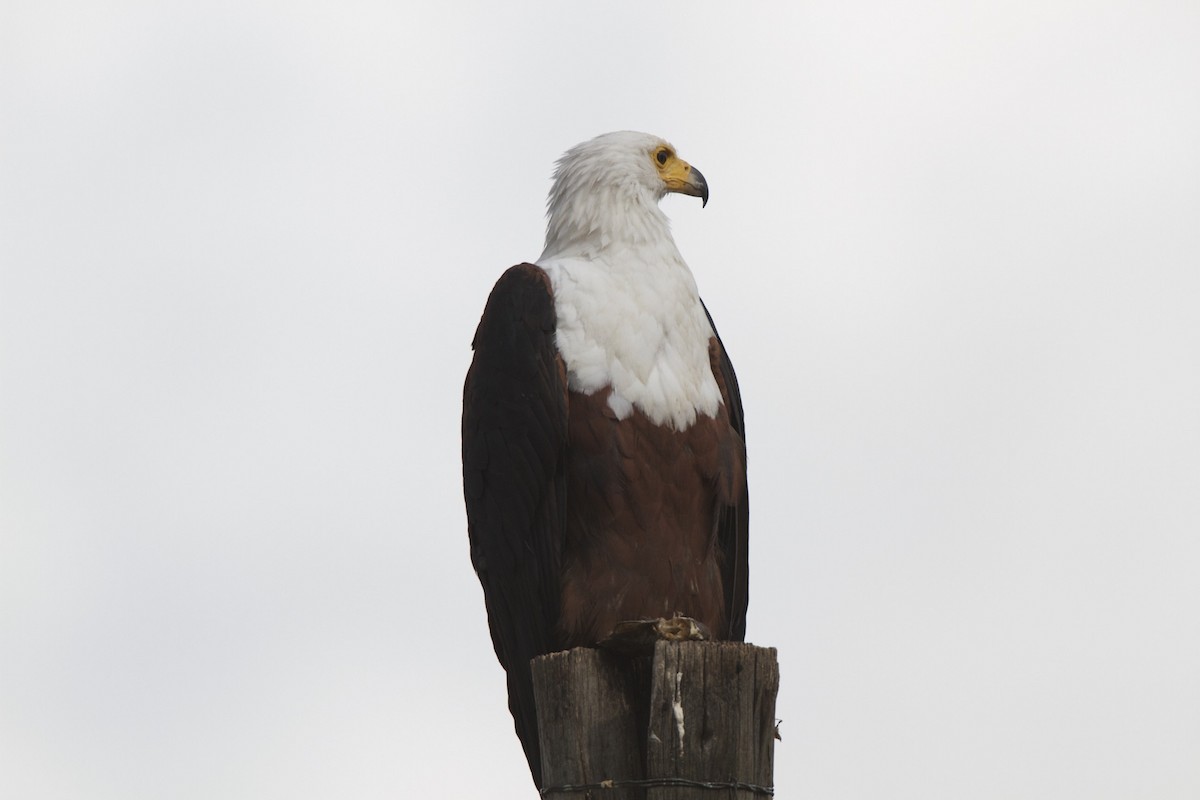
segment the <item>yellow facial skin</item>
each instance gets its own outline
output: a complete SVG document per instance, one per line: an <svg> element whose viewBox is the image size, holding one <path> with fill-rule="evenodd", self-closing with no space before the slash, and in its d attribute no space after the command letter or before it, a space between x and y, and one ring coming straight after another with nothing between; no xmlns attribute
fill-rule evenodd
<svg viewBox="0 0 1200 800"><path fill-rule="evenodd" d="M706 181L700 171L678 157L672 149L664 145L659 147L651 153L652 160L667 191L679 193L702 198L702 208L708 201L708 187Z"/></svg>

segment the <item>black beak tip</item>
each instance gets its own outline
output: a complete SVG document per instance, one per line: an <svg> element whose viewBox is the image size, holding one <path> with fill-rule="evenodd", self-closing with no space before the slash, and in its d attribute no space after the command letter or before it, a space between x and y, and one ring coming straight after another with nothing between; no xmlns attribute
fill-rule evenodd
<svg viewBox="0 0 1200 800"><path fill-rule="evenodd" d="M709 197L709 190L707 182L705 178L701 172L693 167L691 171L694 179L699 182L701 190L700 195L702 199L702 208L706 207Z"/></svg>

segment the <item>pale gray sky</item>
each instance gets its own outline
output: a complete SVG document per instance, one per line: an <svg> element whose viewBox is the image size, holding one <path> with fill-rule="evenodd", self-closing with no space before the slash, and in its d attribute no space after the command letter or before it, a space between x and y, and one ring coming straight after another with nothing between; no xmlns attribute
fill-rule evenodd
<svg viewBox="0 0 1200 800"><path fill-rule="evenodd" d="M663 205L738 368L747 410L752 500L750 640L780 649L778 796L813 798L1197 798L1200 779L1200 6L1189 2L799 3L771 8L711 3L502 4L9 2L0 11L0 791L13 799L532 797L468 556L460 490L458 420L470 339L490 285L506 266L539 255L552 162L569 146L604 131L631 128L664 135L710 179L710 204L672 196Z"/></svg>

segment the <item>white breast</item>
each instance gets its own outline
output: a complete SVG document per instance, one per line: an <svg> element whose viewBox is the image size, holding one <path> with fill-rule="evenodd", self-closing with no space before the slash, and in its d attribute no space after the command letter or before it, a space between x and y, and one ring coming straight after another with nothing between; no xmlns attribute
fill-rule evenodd
<svg viewBox="0 0 1200 800"><path fill-rule="evenodd" d="M701 304L693 277L673 246L669 252L657 252L650 258L634 249L611 249L593 258L551 258L537 263L551 278L557 315L557 346L566 364L570 389L587 394L612 386L608 404L621 420L629 416L634 406L656 423L684 431L700 415L715 416L722 399L711 369L708 347L713 332Z"/></svg>

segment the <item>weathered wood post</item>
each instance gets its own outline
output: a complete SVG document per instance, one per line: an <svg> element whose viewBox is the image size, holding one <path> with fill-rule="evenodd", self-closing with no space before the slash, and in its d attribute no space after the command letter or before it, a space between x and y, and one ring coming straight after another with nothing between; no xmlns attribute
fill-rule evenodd
<svg viewBox="0 0 1200 800"><path fill-rule="evenodd" d="M779 678L776 649L731 642L656 642L652 657L628 657L586 647L539 657L531 662L541 743L544 797L556 800L759 800L773 794L774 711Z"/></svg>

